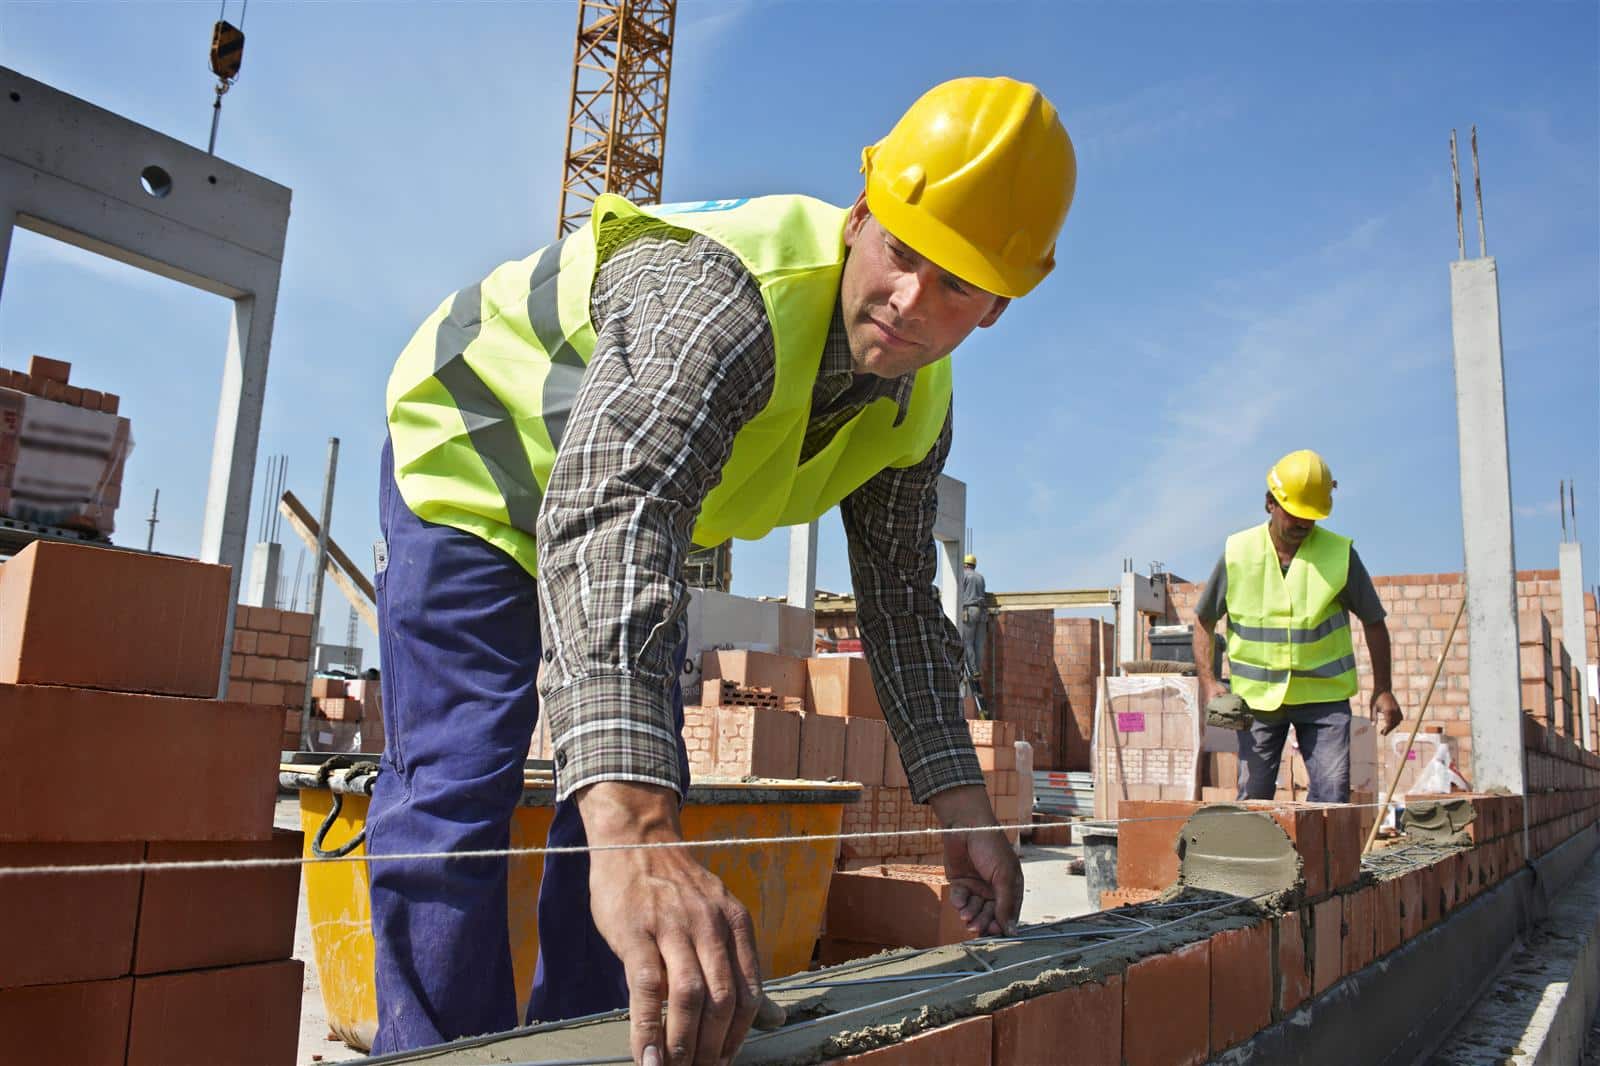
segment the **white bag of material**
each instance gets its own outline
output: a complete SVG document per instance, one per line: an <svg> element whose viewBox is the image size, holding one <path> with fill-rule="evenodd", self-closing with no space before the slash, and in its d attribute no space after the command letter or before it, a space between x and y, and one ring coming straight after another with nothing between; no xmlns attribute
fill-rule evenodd
<svg viewBox="0 0 1600 1066"><path fill-rule="evenodd" d="M1467 782L1454 770L1449 744L1441 743L1436 746L1433 758L1424 768L1408 791L1407 796L1418 795L1447 794L1457 787L1467 791Z"/></svg>

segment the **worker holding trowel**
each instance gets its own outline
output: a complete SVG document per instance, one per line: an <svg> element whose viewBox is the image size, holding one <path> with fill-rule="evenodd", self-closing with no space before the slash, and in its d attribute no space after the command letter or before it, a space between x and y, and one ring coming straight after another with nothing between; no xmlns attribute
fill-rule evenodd
<svg viewBox="0 0 1600 1066"><path fill-rule="evenodd" d="M1358 677L1349 617L1353 613L1363 626L1374 679L1372 714L1382 735L1391 732L1404 717L1392 690L1390 640L1384 610L1369 575L1350 540L1316 525L1330 514L1335 483L1321 455L1305 449L1282 457L1267 474L1266 523L1232 535L1197 604L1193 643L1201 699L1210 721L1239 729L1239 799L1273 799L1285 741L1292 724L1307 769L1311 802L1349 802L1351 698L1358 692ZM1213 675L1213 631L1218 618L1228 615L1227 651L1231 674L1226 686Z"/></svg>
<svg viewBox="0 0 1600 1066"><path fill-rule="evenodd" d="M915 798L932 806L943 826L975 830L943 837L954 902L970 930L996 934L1015 925L1022 896L1022 869L996 822L959 704L961 645L935 590L936 484L950 447L951 350L1047 276L1076 181L1073 148L1052 104L1035 87L1002 78L964 78L931 89L862 160L866 189L847 210L795 195L643 208L602 195L587 227L445 299L401 354L387 388L389 430L379 489L388 564L377 580L389 744L367 822L369 855L504 849L537 714L547 714L558 783L550 845L622 848L546 856L539 905L540 956L528 1015L546 1021L630 1006L633 1056L640 1062L727 1062L756 1014L760 981L750 915L688 850L648 847L680 840L679 805L689 777L682 730L683 562L690 548L812 521L839 504L845 526L864 647ZM506 859L388 861L371 866L380 1052L513 1027L518 1021L507 929Z"/></svg>

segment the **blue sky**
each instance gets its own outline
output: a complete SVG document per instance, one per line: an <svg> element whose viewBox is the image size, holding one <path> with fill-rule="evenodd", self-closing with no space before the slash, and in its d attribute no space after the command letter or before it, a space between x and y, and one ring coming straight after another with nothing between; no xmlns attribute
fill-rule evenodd
<svg viewBox="0 0 1600 1066"><path fill-rule="evenodd" d="M1555 566L1558 480L1575 480L1589 585L1600 575L1600 72L1600 25L1595 4L1145 4L680 0L666 163L666 200L802 191L844 204L859 189L858 156L925 87L951 76L1002 73L1037 82L1057 104L1077 145L1081 177L1052 278L956 354L956 442L948 471L969 484L969 521L992 590L1109 585L1126 557L1203 578L1228 532L1257 521L1265 470L1280 453L1311 446L1326 454L1341 485L1331 526L1354 537L1375 574L1459 570L1462 557L1447 265L1456 254L1447 144L1450 129L1479 125L1489 249L1499 260L1518 565ZM442 296L549 241L554 231L576 5L256 3L247 12L244 75L225 102L218 154L294 189L260 455L288 453L291 488L315 507L329 435L344 442L333 533L358 560L371 557L384 384L395 353ZM197 551L227 316L224 301L19 232L0 304L0 366L22 366L31 351L73 361L75 381L121 393L136 436L118 539L142 543L151 493L161 488L160 550ZM0 63L203 147L212 103L205 56L215 4L71 4L0 2ZM735 547L736 592L782 594L787 539ZM849 586L841 533L825 518L819 585ZM336 599L325 636L341 638L346 614Z"/></svg>

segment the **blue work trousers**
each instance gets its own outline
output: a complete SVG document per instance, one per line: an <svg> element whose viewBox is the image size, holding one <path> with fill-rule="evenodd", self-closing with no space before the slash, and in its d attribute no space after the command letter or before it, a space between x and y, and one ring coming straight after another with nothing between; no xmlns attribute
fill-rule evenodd
<svg viewBox="0 0 1600 1066"><path fill-rule="evenodd" d="M1351 709L1348 701L1282 707L1280 711L1255 716L1249 729L1238 733L1239 771L1239 799L1273 800L1283 751L1292 725L1309 776L1309 802L1349 803Z"/></svg>
<svg viewBox="0 0 1600 1066"><path fill-rule="evenodd" d="M523 771L539 710L536 686L541 640L536 582L508 555L475 535L421 520L406 506L395 485L391 446L384 444L380 476L380 523L387 547L387 566L376 576L387 744L369 810L366 847L369 855L509 848L511 818L523 792ZM372 1052L388 1053L516 1027L522 990L515 987L509 938L507 859L421 859L369 864L379 1022ZM539 955L526 1021L559 1020L626 1006L627 989L622 965L597 931L589 911L588 855L547 855L538 902ZM550 846L583 845L587 839L577 807L571 800L557 804L548 840ZM681 689L673 688L682 767L687 781Z"/></svg>

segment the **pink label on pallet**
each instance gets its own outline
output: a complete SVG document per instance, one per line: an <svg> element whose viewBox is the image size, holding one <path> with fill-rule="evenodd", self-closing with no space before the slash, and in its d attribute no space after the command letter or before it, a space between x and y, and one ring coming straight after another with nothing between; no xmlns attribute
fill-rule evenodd
<svg viewBox="0 0 1600 1066"><path fill-rule="evenodd" d="M1143 712L1118 712L1116 715L1118 731L1126 733L1141 733L1145 731L1145 716Z"/></svg>

